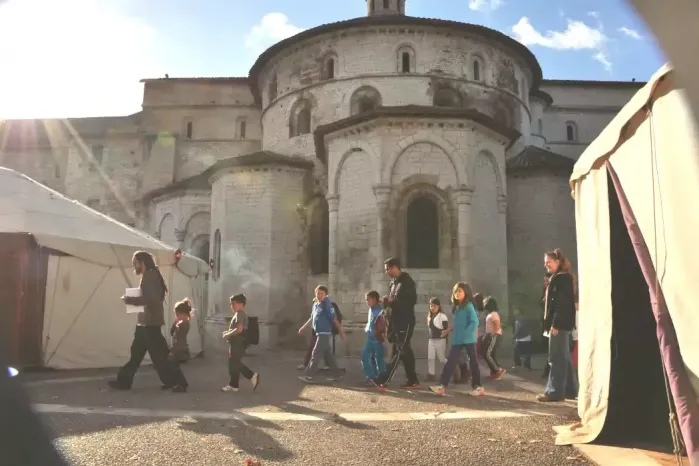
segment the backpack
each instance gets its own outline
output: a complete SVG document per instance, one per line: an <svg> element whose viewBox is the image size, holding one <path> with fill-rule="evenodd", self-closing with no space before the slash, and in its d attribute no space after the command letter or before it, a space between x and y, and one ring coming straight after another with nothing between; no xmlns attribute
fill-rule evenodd
<svg viewBox="0 0 699 466"><path fill-rule="evenodd" d="M377 339L380 343L384 343L387 334L388 328L388 323L384 312L381 312L376 318L374 322L374 334Z"/></svg>
<svg viewBox="0 0 699 466"><path fill-rule="evenodd" d="M334 302L332 302L332 306L335 312L337 320L341 324L343 319L342 314L338 305ZM339 333L338 329L331 323L333 336L334 335L338 335Z"/></svg>
<svg viewBox="0 0 699 466"><path fill-rule="evenodd" d="M258 317L248 317L248 327L244 333L245 345L259 345L259 326Z"/></svg>

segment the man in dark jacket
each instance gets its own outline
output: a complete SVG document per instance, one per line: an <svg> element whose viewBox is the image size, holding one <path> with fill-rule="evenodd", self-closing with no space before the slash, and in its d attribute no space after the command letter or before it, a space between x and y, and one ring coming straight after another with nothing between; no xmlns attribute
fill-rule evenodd
<svg viewBox="0 0 699 466"><path fill-rule="evenodd" d="M420 387L415 368L415 357L410 343L415 326L415 306L417 299L417 295L415 282L409 274L401 270L399 261L395 258L388 258L384 264L386 274L392 279L389 288L389 295L384 298L384 307L390 309L389 320L389 340L392 344L392 357L387 367L387 371L379 376L373 383L380 389L384 390L393 378L400 361L403 363L408 380L400 388L413 389Z"/></svg>
<svg viewBox="0 0 699 466"><path fill-rule="evenodd" d="M173 389L173 391L186 391L186 386L178 386L176 381L181 379L174 374L181 369L172 367L167 360L169 349L161 330L165 322L164 315L164 300L167 289L165 282L151 255L147 252L141 251L134 254L133 261L134 272L141 277L140 287L142 296L134 297L123 296L122 300L128 305L143 306L144 310L138 314L138 318L131 350L130 360L118 372L117 379L109 382L111 388L119 390L131 390L134 376L147 352L150 356L151 360L161 380L163 389Z"/></svg>

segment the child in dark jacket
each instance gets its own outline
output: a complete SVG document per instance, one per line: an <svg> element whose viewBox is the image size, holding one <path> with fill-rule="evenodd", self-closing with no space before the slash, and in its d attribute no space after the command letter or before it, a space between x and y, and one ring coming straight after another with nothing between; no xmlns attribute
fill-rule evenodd
<svg viewBox="0 0 699 466"><path fill-rule="evenodd" d="M187 342L187 336L190 326L190 319L192 311L191 301L186 298L176 304L174 309L176 317L175 321L171 327L172 345L168 354L168 361L172 368L174 386L169 388L166 384L162 386L163 390L171 388L176 392L187 392L188 383L181 369L180 365L189 359L189 350Z"/></svg>

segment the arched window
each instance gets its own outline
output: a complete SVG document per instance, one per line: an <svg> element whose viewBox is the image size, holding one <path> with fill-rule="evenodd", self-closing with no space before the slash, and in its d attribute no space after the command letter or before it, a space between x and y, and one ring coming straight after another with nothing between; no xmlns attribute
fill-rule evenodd
<svg viewBox="0 0 699 466"><path fill-rule="evenodd" d="M327 53L324 57L322 61L321 75L321 79L326 80L335 78L337 61L337 56L333 53Z"/></svg>
<svg viewBox="0 0 699 466"><path fill-rule="evenodd" d="M238 123L238 139L246 139L246 137L247 123L245 119L240 119Z"/></svg>
<svg viewBox="0 0 699 466"><path fill-rule="evenodd" d="M537 122L538 129L538 133L539 135L543 135L543 122L541 118L539 118Z"/></svg>
<svg viewBox="0 0 699 466"><path fill-rule="evenodd" d="M478 57L474 57L472 64L472 77L474 81L483 82L484 80L484 68L482 60Z"/></svg>
<svg viewBox="0 0 699 466"><path fill-rule="evenodd" d="M289 126L290 132L290 137L294 137L305 134L309 134L311 131L311 104L306 100L300 100L293 106L291 113Z"/></svg>
<svg viewBox="0 0 699 466"><path fill-rule="evenodd" d="M433 101L433 105L439 107L454 107L456 108L461 107L462 103L461 97L454 89L448 88L441 88L436 91L434 95Z"/></svg>
<svg viewBox="0 0 699 466"><path fill-rule="evenodd" d="M577 128L576 123L568 121L570 122L566 122L566 137L567 141L574 142L578 140Z"/></svg>
<svg viewBox="0 0 699 466"><path fill-rule="evenodd" d="M438 208L435 202L431 198L424 196L420 196L413 200L407 208L407 268L417 268L432 269L439 268L439 227Z"/></svg>
<svg viewBox="0 0 699 466"><path fill-rule="evenodd" d="M191 121L186 121L186 130L185 128L186 134L186 139L192 139L193 135L193 122Z"/></svg>
<svg viewBox="0 0 699 466"><path fill-rule="evenodd" d="M218 280L220 278L221 264L221 235L220 230L216 229L214 236L213 258L214 262L213 275L214 280Z"/></svg>
<svg viewBox="0 0 699 466"><path fill-rule="evenodd" d="M329 269L329 211L327 201L322 197L318 197L314 203L311 212L309 235L309 258L311 275L327 274Z"/></svg>
<svg viewBox="0 0 699 466"><path fill-rule="evenodd" d="M402 59L402 72L405 73L409 73L411 70L410 61L410 55L408 52L404 52L403 51L401 61Z"/></svg>
<svg viewBox="0 0 699 466"><path fill-rule="evenodd" d="M269 95L268 99L270 103L277 97L277 78L276 74L272 74L270 81L268 85L268 95Z"/></svg>
<svg viewBox="0 0 699 466"><path fill-rule="evenodd" d="M397 51L397 71L400 73L414 73L416 70L416 66L415 51L411 46L406 44L399 47Z"/></svg>
<svg viewBox="0 0 699 466"><path fill-rule="evenodd" d="M351 115L355 115L372 111L374 110L382 105L382 99L380 93L375 88L368 86L363 86L356 90L352 95L350 101L350 111Z"/></svg>
<svg viewBox="0 0 699 466"><path fill-rule="evenodd" d="M335 70L335 62L333 58L329 58L327 61L326 65L326 69L327 79L332 79L334 78Z"/></svg>

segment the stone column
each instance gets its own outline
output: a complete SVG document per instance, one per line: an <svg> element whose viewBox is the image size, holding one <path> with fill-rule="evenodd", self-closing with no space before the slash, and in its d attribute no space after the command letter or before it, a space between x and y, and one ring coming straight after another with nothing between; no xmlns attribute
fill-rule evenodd
<svg viewBox="0 0 699 466"><path fill-rule="evenodd" d="M501 317L506 318L509 314L509 301L508 297L509 293L508 284L508 265L507 242L507 197L504 195L499 195L497 200L500 222L500 244L501 244L499 261L500 265L500 282L501 286L500 313Z"/></svg>
<svg viewBox="0 0 699 466"><path fill-rule="evenodd" d="M458 234L457 238L459 267L459 275L458 280L470 283L471 278L468 264L470 241L471 206L473 190L467 187L463 187L454 191L454 197L457 207L457 216Z"/></svg>
<svg viewBox="0 0 699 466"><path fill-rule="evenodd" d="M332 294L337 288L337 241L338 219L339 197L338 195L331 195L326 197L328 203L329 229L328 247L329 251L328 278L328 285Z"/></svg>
<svg viewBox="0 0 699 466"><path fill-rule="evenodd" d="M175 229L174 233L178 244L178 248L184 251L184 243L186 236L186 230L179 229Z"/></svg>
<svg viewBox="0 0 699 466"><path fill-rule="evenodd" d="M387 292L388 284L388 278L385 276L383 263L391 253L390 228L388 224L390 220L389 215L390 198L392 189L390 185L375 185L373 188L376 199L377 211L376 261L377 270L375 284L377 291L382 294Z"/></svg>

